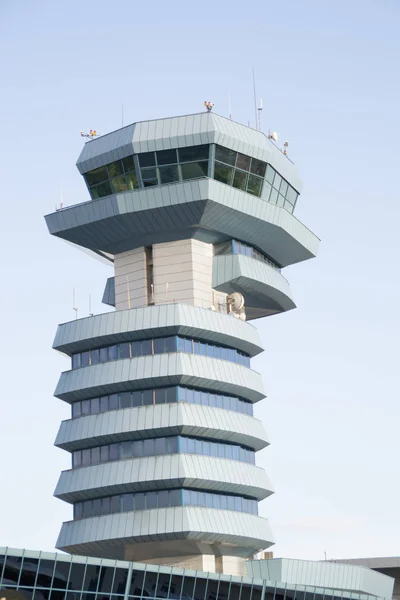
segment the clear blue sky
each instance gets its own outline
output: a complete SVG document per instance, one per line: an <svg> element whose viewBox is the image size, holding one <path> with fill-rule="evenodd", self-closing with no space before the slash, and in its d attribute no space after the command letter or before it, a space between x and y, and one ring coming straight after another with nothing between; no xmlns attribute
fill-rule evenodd
<svg viewBox="0 0 400 600"><path fill-rule="evenodd" d="M286 269L299 309L258 323L267 351L253 363L263 374L268 397L258 409L273 443L260 457L275 486L276 494L262 504L262 514L269 517L277 541L275 555L305 558L341 557L400 554L399 484L399 304L399 120L400 92L398 70L400 45L398 0L288 0L284 2L220 0L214 2L97 0L59 2L3 0L0 7L0 51L2 90L0 97L1 231L1 379L0 414L2 453L0 464L0 545L53 549L61 521L72 518L69 506L51 497L60 471L69 467L68 454L52 446L61 419L69 418L67 405L51 397L61 370L68 369L68 360L50 349L57 324L72 319L72 289L75 284L81 316L88 314L88 293L92 294L94 311L105 312L100 302L105 280L111 270L48 234L42 217L60 203L60 186L67 206L88 199L84 183L74 165L82 146L79 130L94 128L104 133L119 127L123 102L126 122L202 111L205 99L215 102L215 112L227 116L230 93L233 118L243 124L253 120L252 66L256 71L258 95L264 99L263 127L278 131L282 140L290 139L290 151L305 184L296 215L324 241L318 259Z"/></svg>

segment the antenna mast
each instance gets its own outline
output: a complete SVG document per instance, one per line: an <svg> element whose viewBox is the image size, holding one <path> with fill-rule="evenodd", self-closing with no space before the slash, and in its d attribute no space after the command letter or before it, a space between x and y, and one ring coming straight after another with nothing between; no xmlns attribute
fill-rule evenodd
<svg viewBox="0 0 400 600"><path fill-rule="evenodd" d="M260 105L258 109L258 128L261 132L261 114L263 109L262 98L260 98Z"/></svg>
<svg viewBox="0 0 400 600"><path fill-rule="evenodd" d="M254 66L253 68L253 89L254 101L255 119L255 127L257 130L257 110L256 91L255 73Z"/></svg>

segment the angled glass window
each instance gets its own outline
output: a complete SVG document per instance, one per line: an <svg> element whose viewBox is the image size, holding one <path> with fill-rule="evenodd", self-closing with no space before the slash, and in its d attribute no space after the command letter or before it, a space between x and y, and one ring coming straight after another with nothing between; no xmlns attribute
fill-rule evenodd
<svg viewBox="0 0 400 600"><path fill-rule="evenodd" d="M236 166L237 168L245 171L249 171L250 167L251 157L240 153L237 153Z"/></svg>
<svg viewBox="0 0 400 600"><path fill-rule="evenodd" d="M196 162L184 164L181 164L181 171L183 180L194 179L200 178L207 177L208 171L208 161L203 161L201 162Z"/></svg>
<svg viewBox="0 0 400 600"><path fill-rule="evenodd" d="M262 161L255 158L252 158L250 171L254 174L255 174L263 178L265 176L266 168L266 163Z"/></svg>
<svg viewBox="0 0 400 600"><path fill-rule="evenodd" d="M167 166L159 167L160 182L161 184L165 184L170 183L175 181L179 181L178 165L172 165L171 166Z"/></svg>
<svg viewBox="0 0 400 600"><path fill-rule="evenodd" d="M263 180L259 177L255 175L250 174L248 180L247 188L247 192L252 194L256 196L260 196L262 187Z"/></svg>
<svg viewBox="0 0 400 600"><path fill-rule="evenodd" d="M123 175L124 171L123 168L122 161L117 161L107 165L108 169L108 175L110 179L112 179L119 176L119 175Z"/></svg>
<svg viewBox="0 0 400 600"><path fill-rule="evenodd" d="M136 170L135 169L135 168L133 156L129 156L122 159L122 162L125 173Z"/></svg>
<svg viewBox="0 0 400 600"><path fill-rule="evenodd" d="M113 193L121 193L127 191L128 187L126 180L124 175L121 176L111 180L111 184Z"/></svg>
<svg viewBox="0 0 400 600"><path fill-rule="evenodd" d="M126 174L127 189L129 190L133 190L138 188L139 186L138 180L135 172L131 172Z"/></svg>
<svg viewBox="0 0 400 600"><path fill-rule="evenodd" d="M198 161L204 159L208 159L209 155L209 144L182 148L178 148L179 162L182 163L187 162Z"/></svg>
<svg viewBox="0 0 400 600"><path fill-rule="evenodd" d="M234 173L233 184L232 182L233 187L239 189L246 192L247 186L248 173L236 169Z"/></svg>
<svg viewBox="0 0 400 600"><path fill-rule="evenodd" d="M103 165L103 167L98 168L84 174L87 183L90 187L108 180L108 176L107 167Z"/></svg>
<svg viewBox="0 0 400 600"><path fill-rule="evenodd" d="M216 144L215 153L215 160L224 163L228 165L235 166L237 153L234 151L230 149L217 145Z"/></svg>
<svg viewBox="0 0 400 600"><path fill-rule="evenodd" d="M106 181L96 186L90 187L90 189L91 195L93 199L96 199L107 196L112 194L112 192L111 185L109 181Z"/></svg>
<svg viewBox="0 0 400 600"><path fill-rule="evenodd" d="M155 153L153 152L149 152L145 153L142 153L138 154L139 161L140 167L151 167L156 165L155 157Z"/></svg>
<svg viewBox="0 0 400 600"><path fill-rule="evenodd" d="M233 172L233 168L218 162L215 162L214 171L214 178L219 181L228 185L232 185Z"/></svg>
<svg viewBox="0 0 400 600"><path fill-rule="evenodd" d="M172 165L177 163L178 162L177 157L177 151L176 149L173 149L169 150L156 151L157 163L159 165Z"/></svg>

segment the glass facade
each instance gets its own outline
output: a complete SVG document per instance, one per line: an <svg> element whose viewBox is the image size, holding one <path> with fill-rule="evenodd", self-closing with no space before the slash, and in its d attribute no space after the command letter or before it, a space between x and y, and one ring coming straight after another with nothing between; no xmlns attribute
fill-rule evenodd
<svg viewBox="0 0 400 600"><path fill-rule="evenodd" d="M190 437L176 436L169 436L131 441L120 442L76 451L72 452L72 468L76 468L125 459L181 453L202 455L245 462L251 464L255 464L255 451L239 445L212 441Z"/></svg>
<svg viewBox="0 0 400 600"><path fill-rule="evenodd" d="M71 405L72 418L77 418L83 416L102 413L114 410L149 405L182 402L215 407L242 413L253 416L253 404L238 397L225 395L179 386L172 387L130 391L103 396L76 402Z"/></svg>
<svg viewBox="0 0 400 600"><path fill-rule="evenodd" d="M0 583L1 597L7 600L119 600L128 599L203 600L376 600L378 596L346 590L309 586L292 583L276 582L244 576L234 576L202 572L186 569L120 561L98 559L87 557L1 548L0 553Z"/></svg>
<svg viewBox="0 0 400 600"><path fill-rule="evenodd" d="M219 494L196 490L182 489L173 489L171 490L164 490L116 495L74 503L74 520L115 513L127 512L135 510L140 510L182 506L197 506L225 510L231 510L258 515L258 501L234 495Z"/></svg>
<svg viewBox="0 0 400 600"><path fill-rule="evenodd" d="M254 157L243 154L215 144L215 158L210 172L210 144L196 146L142 153L126 157L85 173L84 177L92 199L96 199L118 193L154 186L208 177L212 171L214 179L252 195L260 197L273 204L283 207L292 213L298 197L298 192L270 165Z"/></svg>
<svg viewBox="0 0 400 600"><path fill-rule="evenodd" d="M214 247L215 256L216 255L233 254L237 255L238 254L247 256L266 263L268 264L276 270L280 272L281 270L277 264L271 259L262 253L251 246L242 242L235 240L230 240Z"/></svg>
<svg viewBox="0 0 400 600"><path fill-rule="evenodd" d="M73 354L72 357L72 369L88 366L120 359L133 358L141 356L160 354L172 352L179 352L192 353L233 362L250 368L250 359L248 355L232 348L220 346L194 339L180 336L170 336L163 338L148 339L139 341L126 342Z"/></svg>

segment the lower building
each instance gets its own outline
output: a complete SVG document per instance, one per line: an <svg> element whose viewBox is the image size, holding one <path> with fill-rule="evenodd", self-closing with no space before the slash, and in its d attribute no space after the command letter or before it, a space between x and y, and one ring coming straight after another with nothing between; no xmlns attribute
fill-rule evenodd
<svg viewBox="0 0 400 600"><path fill-rule="evenodd" d="M400 557L371 557L369 558L343 559L334 560L334 562L367 567L368 568L380 573L384 574L394 579L393 600L400 600Z"/></svg>
<svg viewBox="0 0 400 600"><path fill-rule="evenodd" d="M131 600L149 598L156 598L168 600L371 600L378 598L389 600L392 596L393 579L385 575L360 566L286 559L252 560L246 562L247 576L238 576L197 571L189 569L107 559L5 548L0 548L0 600Z"/></svg>

